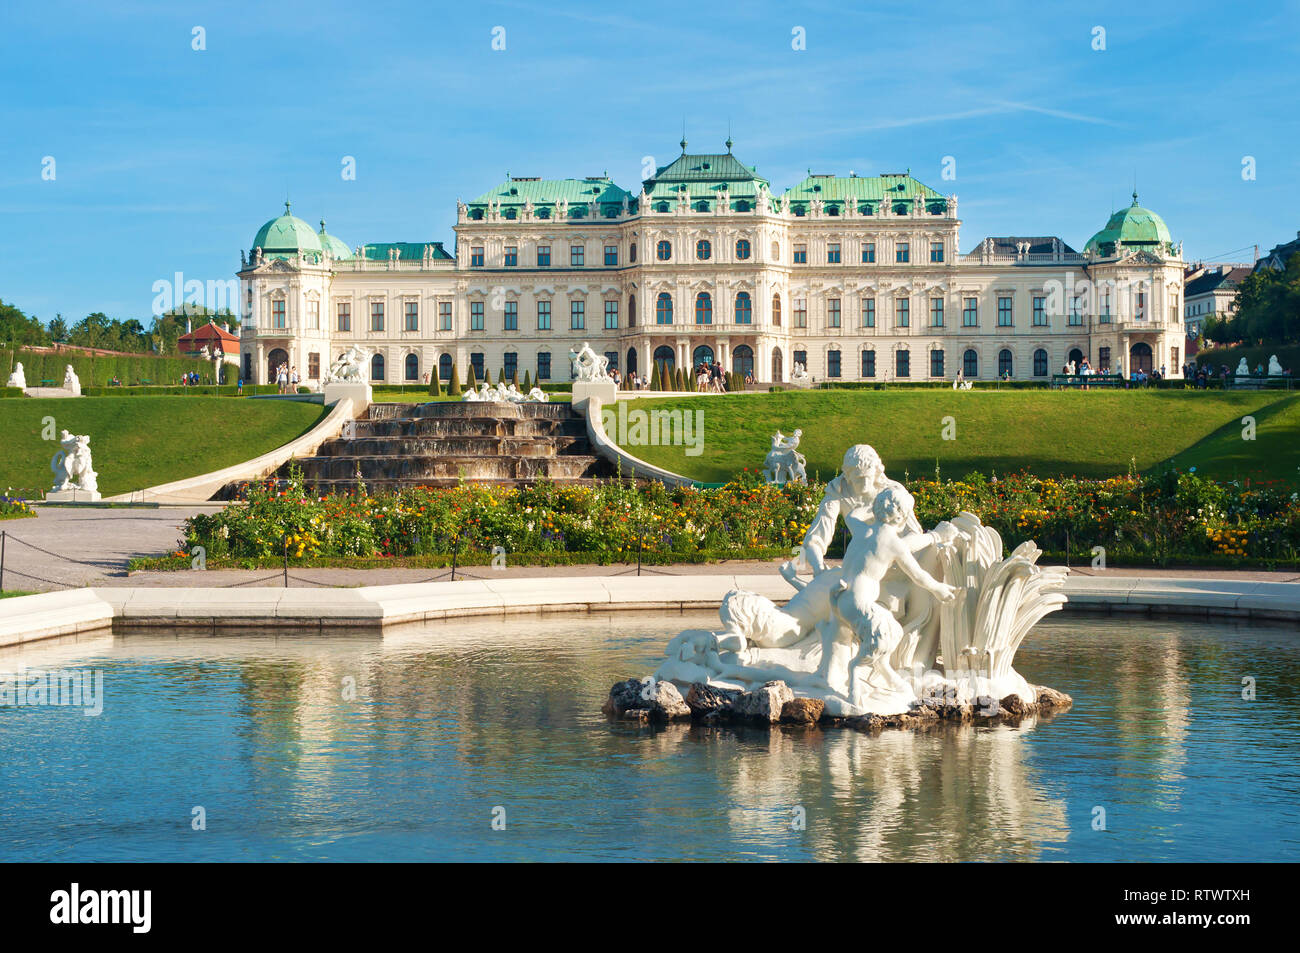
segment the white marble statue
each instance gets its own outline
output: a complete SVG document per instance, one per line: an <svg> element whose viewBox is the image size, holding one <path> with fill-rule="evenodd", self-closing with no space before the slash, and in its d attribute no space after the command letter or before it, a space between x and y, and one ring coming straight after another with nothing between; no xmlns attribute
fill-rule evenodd
<svg viewBox="0 0 1300 953"><path fill-rule="evenodd" d="M344 353L330 366L323 383L365 383L365 367L373 353L370 349L357 345L350 345Z"/></svg>
<svg viewBox="0 0 1300 953"><path fill-rule="evenodd" d="M774 679L784 681L796 695L822 699L829 715L902 714L935 695L964 704L985 695L1000 700L1015 694L1028 703L1035 702L1036 690L1011 667L1015 652L1033 625L1063 604L1064 568L1038 568L1039 549L1031 542L1022 543L1004 560L1000 535L966 511L926 532L918 525L909 491L886 476L876 451L862 443L846 452L841 474L829 483L796 560L783 564L781 573L797 591L783 608L763 596L742 590L728 592L720 608L721 631L688 630L671 640L655 677L687 690L692 682L751 691ZM842 515L851 534L842 567L827 567L824 554Z"/></svg>
<svg viewBox="0 0 1300 953"><path fill-rule="evenodd" d="M808 373L804 364L799 362L795 362L792 367L790 382L798 387L805 388L811 387L813 383L811 375Z"/></svg>
<svg viewBox="0 0 1300 953"><path fill-rule="evenodd" d="M24 368L22 362L17 362L8 379L7 386L25 389L27 387Z"/></svg>
<svg viewBox="0 0 1300 953"><path fill-rule="evenodd" d="M65 368L65 376L63 382L63 388L70 391L79 397L81 393L81 387L79 379L72 365L68 364Z"/></svg>
<svg viewBox="0 0 1300 953"><path fill-rule="evenodd" d="M574 378L578 381L588 382L605 381L612 380L607 371L608 359L596 353L586 341L580 351L570 350L570 359L573 369Z"/></svg>
<svg viewBox="0 0 1300 953"><path fill-rule="evenodd" d="M1251 375L1247 359L1243 356L1240 360L1238 365L1234 373L1235 376L1240 377L1247 377Z"/></svg>
<svg viewBox="0 0 1300 953"><path fill-rule="evenodd" d="M1282 376L1284 371L1276 355L1277 354L1270 355L1267 372L1269 376Z"/></svg>
<svg viewBox="0 0 1300 953"><path fill-rule="evenodd" d="M90 494L97 494L97 474L93 469L88 435L74 435L64 429L60 436L61 454L56 455L52 465L55 476L53 492L61 492L78 490Z"/></svg>
<svg viewBox="0 0 1300 953"><path fill-rule="evenodd" d="M512 403L535 402L547 402L548 398L544 391L537 387L532 387L527 394L521 392L513 382L494 385L480 383L477 389L467 390L462 397L462 401L469 402L507 402Z"/></svg>
<svg viewBox="0 0 1300 953"><path fill-rule="evenodd" d="M778 430L771 439L771 447L764 461L763 471L764 477L769 484L782 485L788 482L806 483L805 457L797 452L802 434L802 429L796 429L792 435L788 437Z"/></svg>

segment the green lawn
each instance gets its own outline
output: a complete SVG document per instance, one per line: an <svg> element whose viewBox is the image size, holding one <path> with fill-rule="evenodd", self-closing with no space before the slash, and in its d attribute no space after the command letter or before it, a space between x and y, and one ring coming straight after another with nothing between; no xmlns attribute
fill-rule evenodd
<svg viewBox="0 0 1300 953"><path fill-rule="evenodd" d="M932 476L937 464L943 477L956 479L975 469L986 474L1026 469L1037 474L1103 477L1127 472L1133 460L1142 471L1172 460L1211 477L1230 479L1237 475L1296 482L1300 463L1300 396L1276 392L1142 391L1138 392L1022 391L825 391L636 400L628 408L703 409L703 453L692 457L680 446L627 446L628 451L649 462L705 482L723 482L744 467L761 468L773 431L805 430L800 450L806 457L809 476L832 477L846 448L853 443L868 442L878 450L893 478ZM1249 413L1257 419L1257 440L1242 442L1240 419ZM951 417L956 439L943 440L945 417Z"/></svg>
<svg viewBox="0 0 1300 953"><path fill-rule="evenodd" d="M0 490L47 491L52 485L51 459L60 448L57 440L41 439L46 417L54 417L55 434L64 429L88 435L101 492L106 496L193 476L238 463L285 444L310 429L324 414L320 404L262 399L190 396L131 397L13 398L0 400Z"/></svg>

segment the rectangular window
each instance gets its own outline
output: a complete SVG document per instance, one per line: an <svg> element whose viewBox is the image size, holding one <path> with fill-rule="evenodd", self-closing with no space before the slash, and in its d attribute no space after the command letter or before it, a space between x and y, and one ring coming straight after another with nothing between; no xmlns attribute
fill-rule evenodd
<svg viewBox="0 0 1300 953"><path fill-rule="evenodd" d="M518 302L510 300L505 302L504 308L503 325L504 330L518 330Z"/></svg>
<svg viewBox="0 0 1300 953"><path fill-rule="evenodd" d="M287 327L286 308L286 302L283 298L272 301L272 327L276 329L283 329Z"/></svg>
<svg viewBox="0 0 1300 953"><path fill-rule="evenodd" d="M518 265L518 251L517 246L505 246L504 253L504 265L507 267L513 267Z"/></svg>
<svg viewBox="0 0 1300 953"><path fill-rule="evenodd" d="M1102 296L1102 307L1099 319L1099 324L1107 324L1111 323L1111 313L1109 291Z"/></svg>
<svg viewBox="0 0 1300 953"><path fill-rule="evenodd" d="M944 259L944 245L942 241L931 242L930 249L930 263L943 263Z"/></svg>
<svg viewBox="0 0 1300 953"><path fill-rule="evenodd" d="M906 378L910 377L910 353L906 350L900 350L896 352L896 371L895 376L898 378Z"/></svg>
<svg viewBox="0 0 1300 953"><path fill-rule="evenodd" d="M1044 327L1048 325L1047 316L1045 310L1045 296L1036 295L1032 297L1032 313L1031 322L1032 326L1040 327Z"/></svg>
<svg viewBox="0 0 1300 953"><path fill-rule="evenodd" d="M1146 293L1140 291L1136 293L1136 305L1135 318L1140 321L1146 319Z"/></svg>
<svg viewBox="0 0 1300 953"><path fill-rule="evenodd" d="M931 327L944 327L944 298L932 298L930 304Z"/></svg>
<svg viewBox="0 0 1300 953"><path fill-rule="evenodd" d="M793 363L801 365L807 370L807 356L806 351L801 350L797 350L792 353Z"/></svg>
<svg viewBox="0 0 1300 953"><path fill-rule="evenodd" d="M375 301L371 303L371 310L370 331L384 331L384 303L380 301Z"/></svg>
<svg viewBox="0 0 1300 953"><path fill-rule="evenodd" d="M968 297L963 299L963 327L978 327L978 299L973 297Z"/></svg>
<svg viewBox="0 0 1300 953"><path fill-rule="evenodd" d="M471 365L476 380L482 382L484 378L484 355L481 353L473 353L471 356Z"/></svg>
<svg viewBox="0 0 1300 953"><path fill-rule="evenodd" d="M841 263L841 248L840 243L828 243L827 250L827 263Z"/></svg>
<svg viewBox="0 0 1300 953"><path fill-rule="evenodd" d="M571 329L578 330L585 328L585 301L573 301L571 304Z"/></svg>
<svg viewBox="0 0 1300 953"><path fill-rule="evenodd" d="M1098 361L1099 369L1103 372L1109 372L1111 363L1111 349L1108 347L1100 347L1098 353Z"/></svg>
<svg viewBox="0 0 1300 953"><path fill-rule="evenodd" d="M798 298L793 301L794 315L794 327L803 328L807 328L807 304L806 299Z"/></svg>
<svg viewBox="0 0 1300 953"><path fill-rule="evenodd" d="M551 247L548 245L539 245L537 249L537 263L538 267L549 267L551 263Z"/></svg>
<svg viewBox="0 0 1300 953"><path fill-rule="evenodd" d="M585 263L585 246L581 245L572 245L570 251L571 251L570 260L571 267L583 267Z"/></svg>
<svg viewBox="0 0 1300 953"><path fill-rule="evenodd" d="M1008 296L1000 296L998 299L998 312L997 325L1000 327L1009 327L1013 326L1013 321L1012 298Z"/></svg>
<svg viewBox="0 0 1300 953"><path fill-rule="evenodd" d="M828 299L828 312L827 323L830 328L841 328L841 301L837 298Z"/></svg>
<svg viewBox="0 0 1300 953"><path fill-rule="evenodd" d="M619 326L619 304L617 300L606 300L604 308L605 320L604 325L605 329L617 329Z"/></svg>
<svg viewBox="0 0 1300 953"><path fill-rule="evenodd" d="M552 326L551 323L551 302L548 300L542 300L537 302L537 326L539 330L550 330Z"/></svg>
<svg viewBox="0 0 1300 953"><path fill-rule="evenodd" d="M837 350L831 350L827 356L827 376L830 378L841 378L841 352Z"/></svg>
<svg viewBox="0 0 1300 953"><path fill-rule="evenodd" d="M452 328L452 302L439 302L439 329L450 331Z"/></svg>
<svg viewBox="0 0 1300 953"><path fill-rule="evenodd" d="M484 263L484 249L480 246L471 247L471 267L483 267Z"/></svg>
<svg viewBox="0 0 1300 953"><path fill-rule="evenodd" d="M313 352L308 354L308 379L317 380L320 378L320 353Z"/></svg>
<svg viewBox="0 0 1300 953"><path fill-rule="evenodd" d="M484 302L480 301L475 301L470 303L470 312L471 316L470 331L481 331L485 329L484 313L485 309Z"/></svg>
<svg viewBox="0 0 1300 953"><path fill-rule="evenodd" d="M1071 299L1070 310L1067 323L1071 326L1083 326L1081 298L1076 296Z"/></svg>
<svg viewBox="0 0 1300 953"><path fill-rule="evenodd" d="M504 372L506 380L512 382L517 378L518 357L516 352L512 351L508 351L504 353Z"/></svg>
<svg viewBox="0 0 1300 953"><path fill-rule="evenodd" d="M876 354L874 350L864 350L861 354L861 361L862 369L861 376L864 378L874 378L876 375Z"/></svg>
<svg viewBox="0 0 1300 953"><path fill-rule="evenodd" d="M930 351L930 376L938 378L944 377L944 351L940 349Z"/></svg>
<svg viewBox="0 0 1300 953"><path fill-rule="evenodd" d="M606 266L618 266L618 247L615 245L606 245L604 248L604 262Z"/></svg>
<svg viewBox="0 0 1300 953"><path fill-rule="evenodd" d="M862 263L875 263L876 259L876 248L874 242L863 242L861 250L861 259Z"/></svg>
<svg viewBox="0 0 1300 953"><path fill-rule="evenodd" d="M797 264L802 264L807 262L807 246L803 244L798 244L793 246L793 262Z"/></svg>
<svg viewBox="0 0 1300 953"><path fill-rule="evenodd" d="M319 329L320 325L320 301L310 298L307 302L307 327L310 329Z"/></svg>
<svg viewBox="0 0 1300 953"><path fill-rule="evenodd" d="M539 352L537 359L537 378L539 381L551 379L551 356L549 352Z"/></svg>
<svg viewBox="0 0 1300 953"><path fill-rule="evenodd" d="M896 263L908 263L910 260L910 246L908 242L901 242L896 245Z"/></svg>
<svg viewBox="0 0 1300 953"><path fill-rule="evenodd" d="M341 332L351 332L351 305L347 302L337 304L337 329Z"/></svg>
<svg viewBox="0 0 1300 953"><path fill-rule="evenodd" d="M862 327L874 329L876 326L876 302L874 297L870 298L864 298L862 302Z"/></svg>
<svg viewBox="0 0 1300 953"><path fill-rule="evenodd" d="M406 301L404 304L404 330L409 331L419 331L418 301Z"/></svg>
<svg viewBox="0 0 1300 953"><path fill-rule="evenodd" d="M910 326L910 299L906 298L896 299L896 313L895 328L905 328Z"/></svg>

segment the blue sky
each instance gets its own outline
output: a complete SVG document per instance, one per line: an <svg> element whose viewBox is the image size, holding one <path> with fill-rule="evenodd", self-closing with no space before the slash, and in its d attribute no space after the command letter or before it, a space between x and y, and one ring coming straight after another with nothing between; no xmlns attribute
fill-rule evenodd
<svg viewBox="0 0 1300 953"><path fill-rule="evenodd" d="M0 298L47 320L60 311L70 323L93 311L147 320L158 279L232 277L257 228L291 199L295 213L348 242L454 240L455 202L483 192L510 174L558 177L605 173L635 192L646 155L663 165L677 155L684 120L691 151L721 151L730 126L736 154L783 190L808 171L869 174L905 170L960 201L963 253L988 234L1057 234L1078 249L1138 184L1142 203L1163 215L1188 256L1249 260L1253 243L1268 249L1300 229L1300 4L1102 3L744 4L503 2L445 3L197 3L114 0L113 4L7 3L0 22ZM356 180L340 176L344 155L356 157ZM955 181L940 177L944 156L956 159ZM495 26L505 27L505 51L490 48ZM193 27L206 30L206 50L192 50ZM805 28L806 50L792 50L793 28ZM41 179L45 156L55 159L55 180ZM1245 156L1255 159L1256 179L1242 180ZM1105 51L1092 49L1097 26L1105 28Z"/></svg>

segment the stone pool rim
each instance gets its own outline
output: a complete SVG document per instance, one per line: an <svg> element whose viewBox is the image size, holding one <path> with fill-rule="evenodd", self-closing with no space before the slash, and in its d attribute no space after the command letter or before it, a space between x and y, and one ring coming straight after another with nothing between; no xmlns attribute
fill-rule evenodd
<svg viewBox="0 0 1300 953"><path fill-rule="evenodd" d="M518 614L715 610L728 590L741 587L784 603L792 594L787 582L773 574L719 574L666 577L601 576L489 579L344 588L210 588L96 587L0 599L0 649L48 639L123 629L164 628L196 636L260 630L303 636L350 633L379 635L401 627L469 617L501 617ZM1066 610L1243 619L1273 622L1300 621L1300 583L1241 581L1195 577L1071 576L1065 582Z"/></svg>

